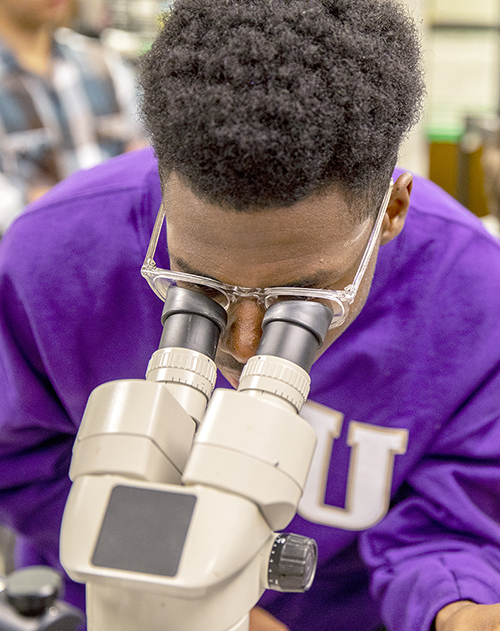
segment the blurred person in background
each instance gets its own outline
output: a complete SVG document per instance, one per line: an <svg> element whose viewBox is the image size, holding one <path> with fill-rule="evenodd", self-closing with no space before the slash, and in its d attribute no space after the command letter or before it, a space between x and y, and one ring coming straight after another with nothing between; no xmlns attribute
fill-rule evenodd
<svg viewBox="0 0 500 631"><path fill-rule="evenodd" d="M75 0L0 0L0 235L26 204L38 198L57 183L78 169L90 167L106 159L145 144L141 128L136 119L136 89L134 72L116 52L102 45L98 40L85 37L63 26L68 25L75 13Z"/></svg>

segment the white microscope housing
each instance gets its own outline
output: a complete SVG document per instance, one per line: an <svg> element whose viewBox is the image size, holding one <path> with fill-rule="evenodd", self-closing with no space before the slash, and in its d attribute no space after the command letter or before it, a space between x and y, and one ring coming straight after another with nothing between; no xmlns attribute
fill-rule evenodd
<svg viewBox="0 0 500 631"><path fill-rule="evenodd" d="M225 312L216 302L190 291L172 286L168 292L162 316L164 328L159 350L152 355L145 380L121 380L100 385L90 396L74 448L70 474L73 483L64 514L61 535L61 562L72 579L86 583L88 631L249 631L249 612L267 588L289 591L305 591L313 581L317 553L315 541L298 535L278 533L293 519L305 482L317 439L311 427L298 414L309 392L309 368L328 328L331 312L320 303L286 302L271 307L266 314L258 354L245 365L237 392L218 388L212 396L216 375L214 359L219 337L225 325Z"/></svg>

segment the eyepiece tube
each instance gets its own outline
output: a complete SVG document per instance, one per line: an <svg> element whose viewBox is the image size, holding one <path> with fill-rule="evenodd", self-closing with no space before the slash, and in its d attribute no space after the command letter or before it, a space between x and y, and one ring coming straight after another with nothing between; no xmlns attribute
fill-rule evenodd
<svg viewBox="0 0 500 631"><path fill-rule="evenodd" d="M201 421L208 401L212 394L216 379L216 367L214 361L220 335L225 326L227 317L225 311L218 303L194 291L174 286L168 289L161 319L163 327L159 348L151 357L146 374L148 380L165 383L170 392L197 423Z"/></svg>
<svg viewBox="0 0 500 631"><path fill-rule="evenodd" d="M310 371L317 351L323 343L333 316L332 310L321 303L300 301L287 301L276 304L269 308L264 317L262 327L264 332L256 355L270 355L286 359L298 365L306 371Z"/></svg>
<svg viewBox="0 0 500 631"><path fill-rule="evenodd" d="M160 342L159 348L185 348L199 352L214 360L220 334L225 328L227 317L225 310L219 304L207 297L190 290L178 287L169 287L167 294L161 318L163 328L163 332Z"/></svg>
<svg viewBox="0 0 500 631"><path fill-rule="evenodd" d="M293 407L298 413L309 394L310 380L309 373L317 351L324 341L333 315L331 309L319 303L300 301L285 301L270 307L265 315L262 326L263 333L257 354L249 359L244 368L240 379L238 391L277 397Z"/></svg>

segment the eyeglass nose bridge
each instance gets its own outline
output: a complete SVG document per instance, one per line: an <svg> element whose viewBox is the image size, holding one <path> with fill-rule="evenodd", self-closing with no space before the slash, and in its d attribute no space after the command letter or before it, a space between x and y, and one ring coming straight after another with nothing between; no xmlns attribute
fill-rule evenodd
<svg viewBox="0 0 500 631"><path fill-rule="evenodd" d="M256 301L259 306L265 306L266 294L264 289L256 288L249 288L236 286L231 288L225 288L225 293L228 300L228 307L242 299L251 299Z"/></svg>

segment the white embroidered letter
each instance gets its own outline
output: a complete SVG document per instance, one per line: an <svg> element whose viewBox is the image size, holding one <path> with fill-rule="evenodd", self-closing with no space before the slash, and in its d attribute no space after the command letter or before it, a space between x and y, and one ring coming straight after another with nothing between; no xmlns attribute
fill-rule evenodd
<svg viewBox="0 0 500 631"><path fill-rule="evenodd" d="M354 421L350 421L347 442L351 450L346 496L345 509L325 504L324 500L333 442L340 434L343 417L341 413L308 401L300 414L311 423L318 437L318 443L298 511L301 516L310 521L348 530L361 530L371 527L385 515L389 507L393 468L395 455L405 453L407 448L408 430L404 429L382 427Z"/></svg>

